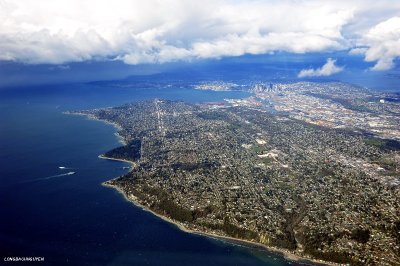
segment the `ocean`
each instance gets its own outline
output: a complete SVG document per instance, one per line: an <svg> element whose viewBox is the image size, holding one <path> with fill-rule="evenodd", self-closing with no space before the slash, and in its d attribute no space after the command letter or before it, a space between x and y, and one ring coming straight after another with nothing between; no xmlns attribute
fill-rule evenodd
<svg viewBox="0 0 400 266"><path fill-rule="evenodd" d="M44 262L34 263L38 265L274 265L299 265L300 263L287 261L281 255L253 248L246 247L211 238L187 233L126 201L116 190L102 186L102 182L126 173L126 163L99 159L98 155L120 145L115 135L116 130L113 126L79 116L65 115L64 111L114 106L129 102L155 98L182 100L193 102L208 101L220 101L226 98L239 98L245 96L245 92L221 92L199 91L181 88L148 89L113 87L101 87L90 84L74 84L20 89L0 92L0 241L1 265L6 264L3 259L10 256L27 257L31 256L44 258Z"/></svg>

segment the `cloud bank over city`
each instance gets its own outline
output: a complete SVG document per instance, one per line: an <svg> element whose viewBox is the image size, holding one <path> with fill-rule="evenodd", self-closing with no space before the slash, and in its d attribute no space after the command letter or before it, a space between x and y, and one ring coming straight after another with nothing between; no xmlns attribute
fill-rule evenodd
<svg viewBox="0 0 400 266"><path fill-rule="evenodd" d="M379 1L365 0L341 1L299 0L267 1L213 0L197 1L171 0L159 1L117 0L112 2L103 0L0 0L0 60L8 60L33 64L47 63L58 64L91 60L120 60L128 64L157 63L238 56L246 54L270 54L281 51L301 54L315 52L325 52L349 50L349 56L361 54L365 61L375 63L371 70L386 70L394 67L394 60L400 56L400 6L400 2L387 0Z"/></svg>

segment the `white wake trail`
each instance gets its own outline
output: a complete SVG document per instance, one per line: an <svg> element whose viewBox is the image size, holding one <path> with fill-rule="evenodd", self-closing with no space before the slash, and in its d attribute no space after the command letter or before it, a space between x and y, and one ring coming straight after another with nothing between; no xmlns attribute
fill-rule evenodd
<svg viewBox="0 0 400 266"><path fill-rule="evenodd" d="M74 172L69 172L67 173L59 174L46 177L38 178L24 181L20 182L20 184L24 183L39 182L37 181L47 180L60 177L65 176L72 175L76 173Z"/></svg>

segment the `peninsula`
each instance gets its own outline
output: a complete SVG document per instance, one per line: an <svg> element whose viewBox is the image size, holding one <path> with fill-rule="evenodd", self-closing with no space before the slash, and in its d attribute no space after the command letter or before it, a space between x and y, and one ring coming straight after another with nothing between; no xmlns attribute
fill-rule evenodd
<svg viewBox="0 0 400 266"><path fill-rule="evenodd" d="M317 114L308 111L309 103L303 108L288 105L296 99L291 90L289 95L282 91L274 92L271 85L262 92L258 86L251 99L227 100L225 104L217 103L195 104L157 99L129 104L118 107L81 111L77 113L118 125L118 133L126 144L103 154L104 157L128 161L133 164L130 173L104 183L121 191L128 199L177 224L186 230L247 241L284 251L297 257L322 260L328 263L348 263L352 265L399 265L400 259L400 155L398 138L399 124L390 126L388 131L379 131L380 135L394 138L381 138L365 131L331 126L336 122L331 117L349 116L354 119L382 114L386 109L373 108L369 103L371 110L357 109L352 101L341 102L333 97L328 99L320 92L298 90L299 99L334 105L338 113L324 114L320 107ZM386 117L387 121L394 121L398 116L393 110L398 107L394 105ZM277 104L278 110L270 112L273 99ZM314 122L319 121L331 121L328 126ZM343 119L344 126L349 120Z"/></svg>

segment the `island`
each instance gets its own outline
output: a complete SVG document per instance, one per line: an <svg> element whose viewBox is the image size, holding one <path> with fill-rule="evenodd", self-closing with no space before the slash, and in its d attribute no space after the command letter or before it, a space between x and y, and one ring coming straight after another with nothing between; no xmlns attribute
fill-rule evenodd
<svg viewBox="0 0 400 266"><path fill-rule="evenodd" d="M222 103L191 103L158 99L132 103L117 107L71 112L115 124L125 145L107 152L101 157L131 162L132 167L129 173L104 183L119 190L129 200L176 224L184 230L256 244L297 257L319 261L329 264L340 263L354 265L400 265L400 158L399 127L400 104L395 101L383 102L388 96L342 83L317 83L271 84L249 87L252 97L243 99L227 99Z"/></svg>

